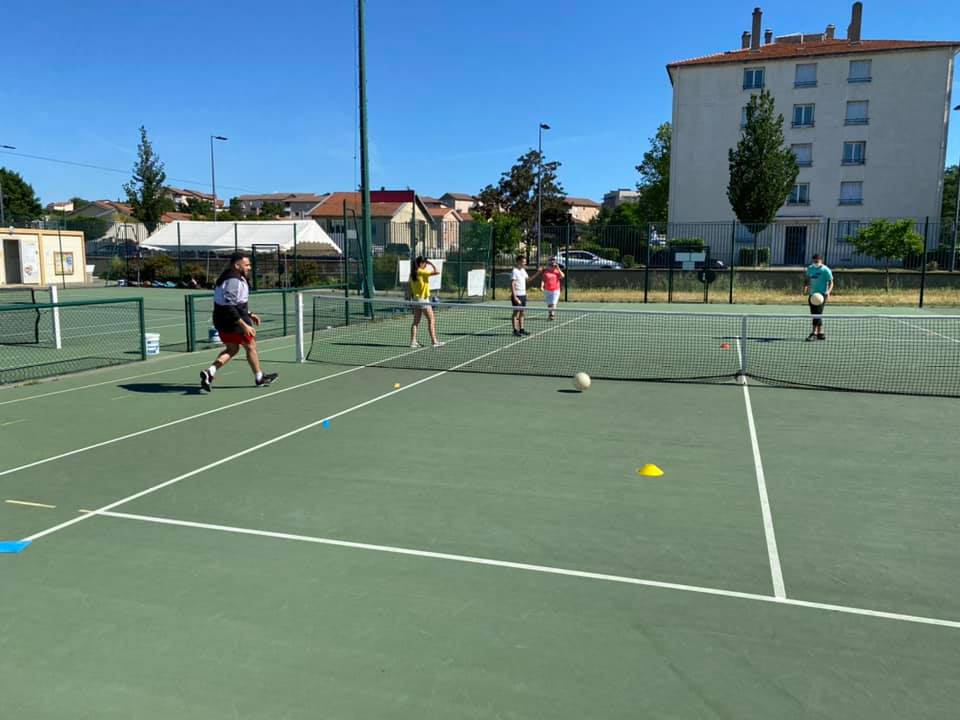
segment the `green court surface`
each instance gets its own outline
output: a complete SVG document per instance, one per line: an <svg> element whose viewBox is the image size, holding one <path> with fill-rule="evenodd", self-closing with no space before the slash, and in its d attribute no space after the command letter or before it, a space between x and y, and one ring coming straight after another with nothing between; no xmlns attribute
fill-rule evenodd
<svg viewBox="0 0 960 720"><path fill-rule="evenodd" d="M270 718L949 718L960 704L960 501L953 436L960 422L960 400L784 389L734 383L711 385L596 380L588 392L573 392L569 379L295 362L292 337L264 341L264 366L282 376L274 387L256 389L242 360L218 374L213 394L199 394L196 378L213 353L167 353L146 362L0 391L0 540L33 539L21 553L0 555L0 693L5 718ZM638 475L645 462L662 467L662 478Z"/></svg>

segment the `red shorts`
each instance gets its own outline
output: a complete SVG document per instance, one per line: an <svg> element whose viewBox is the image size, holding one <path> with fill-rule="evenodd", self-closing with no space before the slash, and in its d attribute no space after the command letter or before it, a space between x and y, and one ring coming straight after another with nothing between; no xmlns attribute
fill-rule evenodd
<svg viewBox="0 0 960 720"><path fill-rule="evenodd" d="M221 341L225 344L248 345L254 340L254 336L248 336L242 333L226 332L219 331L218 334Z"/></svg>

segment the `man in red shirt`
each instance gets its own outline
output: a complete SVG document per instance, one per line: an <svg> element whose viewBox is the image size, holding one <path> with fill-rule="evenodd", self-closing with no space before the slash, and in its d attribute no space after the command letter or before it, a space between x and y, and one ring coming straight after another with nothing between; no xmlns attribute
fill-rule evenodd
<svg viewBox="0 0 960 720"><path fill-rule="evenodd" d="M560 268L556 257L551 257L547 268L541 271L542 281L542 287L545 299L549 311L548 320L555 320L555 309L559 298L561 287L561 282L565 276L563 272Z"/></svg>

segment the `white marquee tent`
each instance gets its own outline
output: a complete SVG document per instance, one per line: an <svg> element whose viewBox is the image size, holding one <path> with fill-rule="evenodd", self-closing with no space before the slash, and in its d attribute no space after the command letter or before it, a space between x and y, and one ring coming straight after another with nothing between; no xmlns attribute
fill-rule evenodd
<svg viewBox="0 0 960 720"><path fill-rule="evenodd" d="M341 251L327 233L315 221L309 220L291 221L229 222L195 221L182 221L168 224L141 243L143 248L168 252L175 252L179 249L191 251L229 251L234 249L251 250L253 245L268 245L279 246L281 251L291 251L296 247L301 252L341 255Z"/></svg>

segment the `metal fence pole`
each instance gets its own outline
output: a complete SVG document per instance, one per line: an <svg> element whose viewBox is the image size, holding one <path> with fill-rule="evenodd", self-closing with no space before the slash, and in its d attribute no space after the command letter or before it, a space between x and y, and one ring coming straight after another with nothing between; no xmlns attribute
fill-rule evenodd
<svg viewBox="0 0 960 720"><path fill-rule="evenodd" d="M923 254L921 260L921 277L919 301L919 307L922 308L924 303L925 286L927 265L927 253L929 228L930 220L928 215L925 219L924 230L924 237Z"/></svg>
<svg viewBox="0 0 960 720"><path fill-rule="evenodd" d="M734 304L734 286L735 278L736 256L736 243L735 239L736 235L736 220L731 222L731 238L730 261L729 301L728 299L729 304Z"/></svg>
<svg viewBox="0 0 960 720"><path fill-rule="evenodd" d="M648 304L649 284L650 256L650 250L651 238L653 231L653 225L649 223L647 230L647 236L644 248L644 287L643 302Z"/></svg>
<svg viewBox="0 0 960 720"><path fill-rule="evenodd" d="M831 228L831 219L827 217L826 228L826 234L823 260L824 264L829 264L830 250Z"/></svg>

